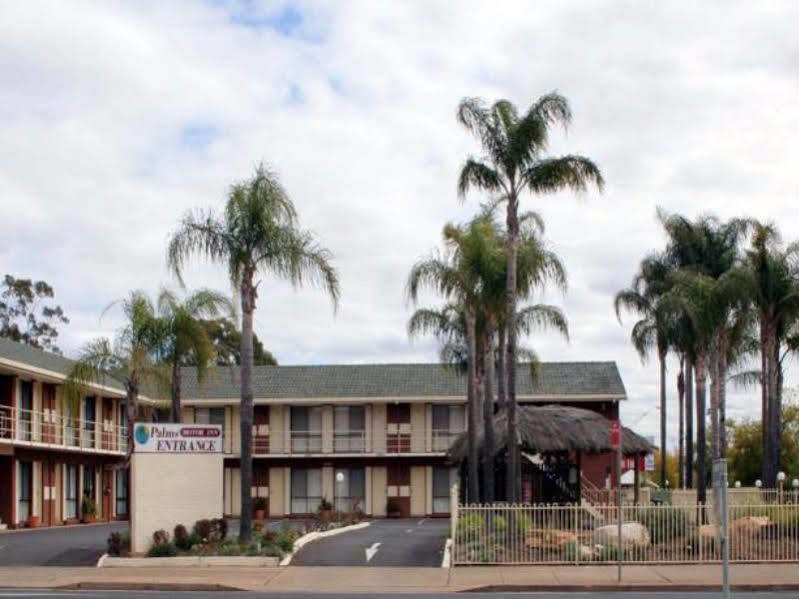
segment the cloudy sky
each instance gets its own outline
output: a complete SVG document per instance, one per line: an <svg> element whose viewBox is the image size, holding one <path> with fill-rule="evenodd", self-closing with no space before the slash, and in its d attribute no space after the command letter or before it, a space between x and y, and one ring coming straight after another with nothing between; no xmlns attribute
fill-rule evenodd
<svg viewBox="0 0 799 599"><path fill-rule="evenodd" d="M459 165L478 146L455 122L455 108L462 96L506 97L523 107L554 88L569 98L576 118L568 134L555 133L551 151L585 153L601 165L607 184L604 195L527 197L524 204L545 216L549 240L569 267L569 291L547 298L565 308L571 322L571 343L544 334L527 341L547 360L616 360L631 398L622 415L644 433L657 432L655 365L642 365L627 341L632 317L619 326L612 309L612 296L629 281L642 254L664 243L655 220L656 206L694 216L701 212L775 219L788 239L799 237L794 208L798 193L799 66L798 5L791 2L664 3L660 2L239 2L191 2L4 2L0 8L0 213L0 271L50 281L72 322L62 331L62 346L68 355L96 335L112 333L119 320L113 313L100 320L102 308L135 287L155 293L161 285L175 286L165 267L165 241L181 215L192 207L222 206L230 182L247 177L262 159L279 171L303 221L334 254L344 293L337 315L318 289L293 290L277 280L263 281L255 330L283 364L435 361L433 340L409 342L404 327L411 311L402 292L410 265L437 244L443 223L468 219L483 198L476 194L459 204L454 188ZM188 272L187 285L230 289L220 268L199 264ZM757 401L752 393L732 394L732 416L754 413Z"/></svg>

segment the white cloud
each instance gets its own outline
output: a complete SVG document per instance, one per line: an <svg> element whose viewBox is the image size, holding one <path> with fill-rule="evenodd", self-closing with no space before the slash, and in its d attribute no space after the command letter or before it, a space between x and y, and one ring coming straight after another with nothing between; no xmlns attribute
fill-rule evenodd
<svg viewBox="0 0 799 599"><path fill-rule="evenodd" d="M264 158L278 169L307 226L335 253L344 292L337 317L319 290L295 291L271 278L263 284L255 328L282 363L431 360L437 356L433 342L408 343L404 329L409 310L402 293L409 265L436 244L443 222L468 218L481 198L459 204L454 191L458 165L477 145L455 124L454 109L461 96L508 97L522 106L555 87L571 99L576 121L566 136L555 134L552 150L584 152L602 165L608 184L604 197L575 201L566 195L525 201L546 216L549 235L571 272L568 296L551 298L565 306L571 321L571 344L547 334L531 341L545 359L616 359L632 399L624 412L642 431L656 432L656 366L642 366L627 340L631 317L620 327L611 308L612 291L627 284L640 257L663 242L653 216L656 205L693 215L703 211L777 219L787 239L799 237L799 225L787 219L799 185L795 167L799 153L790 134L797 129L799 41L793 30L799 11L793 3L705 3L697 7L664 3L505 2L501 11L489 3L412 2L226 3L63 3L54 1L5 3L0 8L0 67L5 83L0 91L0 210L0 257L5 271L50 280L72 320L62 339L68 351L117 323L112 315L97 323L101 308L136 286L153 292L171 281L164 266L164 241L185 209L221 205L228 184L247 176L256 162ZM187 283L228 289L224 273L214 266L191 267ZM731 413L755 413L752 395L733 394Z"/></svg>

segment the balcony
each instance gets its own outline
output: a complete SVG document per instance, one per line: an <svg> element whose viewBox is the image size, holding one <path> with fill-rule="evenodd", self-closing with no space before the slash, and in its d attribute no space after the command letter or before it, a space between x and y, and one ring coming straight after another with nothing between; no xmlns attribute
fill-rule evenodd
<svg viewBox="0 0 799 599"><path fill-rule="evenodd" d="M8 442L19 445L89 451L98 451L123 454L127 451L127 431L109 421L99 423L85 420L77 422L68 418L64 418L53 410L36 411L0 406L0 442Z"/></svg>
<svg viewBox="0 0 799 599"><path fill-rule="evenodd" d="M370 455L445 454L460 432L447 430L412 429L409 425L388 425L384 431L373 432L369 430L347 431L292 430L288 431L276 429L263 425L254 427L253 444L254 455L294 455L299 456L316 454L327 455Z"/></svg>

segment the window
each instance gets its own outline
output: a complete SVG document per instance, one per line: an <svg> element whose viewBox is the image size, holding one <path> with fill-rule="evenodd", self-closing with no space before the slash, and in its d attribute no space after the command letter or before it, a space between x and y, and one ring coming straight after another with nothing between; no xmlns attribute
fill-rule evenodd
<svg viewBox="0 0 799 599"><path fill-rule="evenodd" d="M118 407L119 413L119 418L118 418L120 430L121 430L123 434L127 434L127 427L128 421L127 410L125 402L120 402Z"/></svg>
<svg viewBox="0 0 799 599"><path fill-rule="evenodd" d="M316 512L322 499L321 469L292 469L291 474L291 512L295 514L306 514Z"/></svg>
<svg viewBox="0 0 799 599"><path fill-rule="evenodd" d="M339 452L362 452L366 450L365 435L365 408L362 406L334 406L334 451Z"/></svg>
<svg viewBox="0 0 799 599"><path fill-rule="evenodd" d="M32 478L32 462L18 461L18 499L17 518L19 522L24 522L31 514Z"/></svg>
<svg viewBox="0 0 799 599"><path fill-rule="evenodd" d="M96 401L94 397L86 397L84 400L84 405L82 427L83 431L82 440L82 447L90 447L94 446L96 412L95 411Z"/></svg>
<svg viewBox="0 0 799 599"><path fill-rule="evenodd" d="M70 464L65 465L64 484L65 512L65 518L78 518L78 465Z"/></svg>
<svg viewBox="0 0 799 599"><path fill-rule="evenodd" d="M433 451L447 451L455 437L460 433L465 430L465 406L459 405L433 405L432 414L432 419Z"/></svg>
<svg viewBox="0 0 799 599"><path fill-rule="evenodd" d="M117 516L126 516L128 513L128 469L120 469L115 472L116 480L116 487L115 512Z"/></svg>
<svg viewBox="0 0 799 599"><path fill-rule="evenodd" d="M31 441L32 425L33 391L33 385L31 381L20 381L19 431L20 440L27 441Z"/></svg>
<svg viewBox="0 0 799 599"><path fill-rule="evenodd" d="M365 472L364 468L354 468L350 469L336 469L334 476L334 505L336 510L343 512L350 513L358 510L363 511L365 508Z"/></svg>
<svg viewBox="0 0 799 599"><path fill-rule="evenodd" d="M84 466L83 471L83 496L95 500L96 498L96 487L95 489L96 481L96 471L94 466Z"/></svg>
<svg viewBox="0 0 799 599"><path fill-rule="evenodd" d="M450 513L450 503L451 469L447 467L433 467L433 513L438 514Z"/></svg>
<svg viewBox="0 0 799 599"><path fill-rule="evenodd" d="M322 427L321 420L322 410L320 406L310 407L300 407L292 406L290 413L291 445L292 452L301 453L306 453L321 452L322 448L321 437L321 431Z"/></svg>

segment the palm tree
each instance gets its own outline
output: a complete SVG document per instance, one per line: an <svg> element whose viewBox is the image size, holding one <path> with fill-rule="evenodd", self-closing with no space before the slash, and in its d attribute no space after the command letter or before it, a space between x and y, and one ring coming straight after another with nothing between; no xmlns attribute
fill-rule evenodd
<svg viewBox="0 0 799 599"><path fill-rule="evenodd" d="M645 361L653 349L655 349L659 364L660 416L660 441L661 455L665 456L667 439L666 432L666 359L671 343L671 316L664 308L661 299L668 287L668 277L670 270L670 265L665 257L660 255L652 255L642 261L639 272L634 278L631 286L618 292L613 300L617 317L621 324L621 310L625 309L643 316L634 326L631 333L631 340L641 359ZM661 459L660 477L662 486L666 485L666 459Z"/></svg>
<svg viewBox="0 0 799 599"><path fill-rule="evenodd" d="M340 293L338 275L331 263L331 253L317 244L310 233L297 229L295 207L274 173L260 164L251 179L232 185L223 213L187 213L169 242L167 260L169 267L180 280L186 259L196 254L225 265L232 284L240 298L242 318L241 361L241 541L250 541L252 529L252 508L251 503L253 398L252 379L253 357L253 318L260 281L255 281L259 273L268 273L288 281L297 288L306 282L323 286L336 307Z"/></svg>
<svg viewBox="0 0 799 599"><path fill-rule="evenodd" d="M232 302L224 295L208 289L200 289L182 300L170 290L162 289L157 300L157 316L161 331L161 343L160 354L162 359L171 366L171 401L170 418L172 422L179 422L181 413L182 367L190 365L196 368L198 382L202 381L209 366L216 361L216 353L213 342L208 333L205 318L217 318L224 314L233 314L234 310Z"/></svg>
<svg viewBox="0 0 799 599"><path fill-rule="evenodd" d="M762 476L765 486L774 487L780 462L780 432L782 361L781 348L787 343L791 328L799 316L799 244L793 244L785 248L781 245L779 233L774 225L750 221L752 233L750 247L745 253L742 268L737 271L738 281L747 291L758 316L760 353L761 410L763 426Z"/></svg>
<svg viewBox="0 0 799 599"><path fill-rule="evenodd" d="M519 218L519 203L524 190L536 194L552 193L566 189L582 192L593 182L601 191L604 183L600 170L590 159L577 155L546 157L550 126L554 124L569 125L572 115L567 99L555 92L540 97L522 116L509 100L498 100L489 108L478 98L466 98L461 101L457 113L458 121L479 140L484 155L479 158L469 157L462 167L458 184L459 195L463 197L473 187L501 197L506 203L507 251L506 308L507 333L505 359L508 420L508 500L516 501L519 495L519 455L516 440L516 365L517 263L520 227Z"/></svg>
<svg viewBox="0 0 799 599"><path fill-rule="evenodd" d="M86 344L82 349L77 360L70 370L65 386L65 396L74 411L91 383L102 383L111 375L122 382L126 392L125 403L127 419L127 436L128 440L126 464L130 461L133 448L133 426L138 413L138 400L140 392L145 386L158 390L168 387L169 377L168 371L155 359L160 344L160 329L153 305L145 293L141 291L132 291L128 297L111 305L107 310L117 304L121 305L125 319L113 342L107 338L100 338Z"/></svg>

